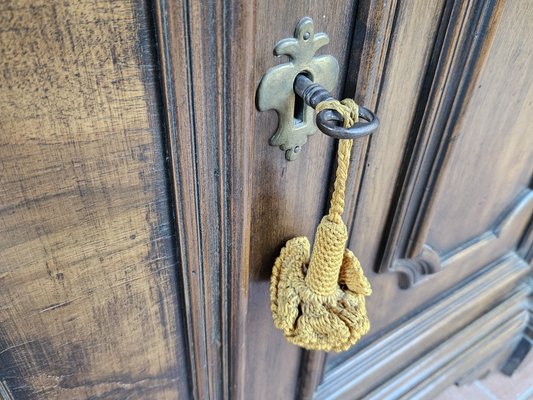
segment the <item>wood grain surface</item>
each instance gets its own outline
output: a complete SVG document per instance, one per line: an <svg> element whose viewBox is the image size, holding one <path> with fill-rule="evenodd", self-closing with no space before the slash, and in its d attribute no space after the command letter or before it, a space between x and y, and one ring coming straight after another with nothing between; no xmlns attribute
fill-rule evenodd
<svg viewBox="0 0 533 400"><path fill-rule="evenodd" d="M479 8L470 2L456 2L453 6L462 10L453 19L442 18L445 8L434 10L435 16L405 25L410 16L434 6L428 3L415 9L414 4L400 3L396 12L393 40L378 99L377 112L381 119L380 131L371 137L362 168L363 178L357 202L350 245L361 255L363 264L370 266L369 277L375 293L367 303L373 327L369 338L351 351L355 354L379 335L404 317L412 317L438 294L466 281L475 273L503 255L513 253L524 231L531 222L531 208L527 201L532 173L530 155L531 130L525 119L530 113L531 84L524 82L531 66L531 54L526 50L531 31L527 22L533 10L525 3L518 5L494 1ZM426 231L414 229L403 234L401 240L414 242L418 236L442 253L442 264L432 278L407 290L398 289L398 275L386 271L388 265L382 265L384 244L392 233L386 212L396 212L399 204L394 192L406 184L402 181L394 185L401 173L403 162L412 162L415 156L408 152L411 145L419 139L425 128L419 122L430 117L431 136L444 137L435 146L450 150L440 162L437 157L428 158L428 165L421 172L432 171L436 186L430 182L420 184L416 189L427 194L434 211L426 214L421 224ZM451 83L442 84L437 71L453 65L453 54L462 51L460 30L467 28L472 23L477 36L465 35L482 41L479 49L470 53L468 61L474 66L470 69L460 64L450 77L464 79L463 88L439 99ZM420 81L408 91L404 90L414 82L430 75L435 90L420 110L403 108L423 99L424 83ZM449 37L457 36L459 47L453 52L425 35L435 38L444 27ZM338 365L351 354L329 357L331 366ZM431 52L440 51L436 70L431 68ZM406 52L414 52L423 42L431 44L424 51L407 57ZM422 34L422 24L431 23L431 30ZM440 126L434 122L444 117L447 123ZM421 68L418 74L410 75L417 64ZM415 203L412 208L415 213L423 208ZM447 107L458 102L457 109ZM430 116L437 108L437 118ZM422 147L422 152L427 152L430 146ZM491 13L482 14L488 8L492 8ZM414 95L410 101L406 96L410 93ZM415 201L415 195L405 201ZM513 99L502 103L501 98ZM398 246L393 240L391 248Z"/></svg>
<svg viewBox="0 0 533 400"><path fill-rule="evenodd" d="M187 372L176 289L174 241L170 219L154 55L155 39L146 7L142 1L104 1L93 2L3 1L0 11L0 380L16 399L176 399L179 392L188 397Z"/></svg>
<svg viewBox="0 0 533 400"><path fill-rule="evenodd" d="M253 77L255 17L255 6L253 2L242 0L223 2L217 1L157 0L155 4L165 117L168 131L169 163L180 251L188 344L187 355L191 369L192 397L199 399L245 399L251 397L244 379L244 346L249 256L251 193L250 177L255 83Z"/></svg>
<svg viewBox="0 0 533 400"><path fill-rule="evenodd" d="M504 46L511 38L510 20L500 23L504 3L495 1L484 4L469 1L445 2L365 2L358 3L352 13L353 35L337 33L347 26L339 20L323 29L316 18L317 31L324 30L333 38L324 52L337 56L346 75L343 96L350 96L376 111L382 121L379 132L355 143L345 218L352 229L349 247L359 255L375 290L368 303L373 329L370 335L349 354L328 358L335 365L358 351L403 318L413 315L438 294L466 280L471 275L515 247L529 219L527 212L507 212L520 204L530 171L526 159L513 167L519 180L507 180L505 193L497 197L498 188L476 178L480 174L473 154L480 154L475 144L484 140L482 131L474 128L482 121L488 121L485 115L498 113L487 104L502 108L496 95L492 94L483 102L472 96L489 58L501 66L505 57L491 52L494 36ZM296 390L304 398L312 396L313 387L320 379L323 356L306 354L301 358L301 350L288 346L270 324L267 293L271 263L287 238L304 234L312 239L315 227L327 204L328 192L321 183L329 179L334 156L334 146L320 134L311 137L296 162L284 164L282 153L265 147L260 135L267 137L275 128L276 116L262 113L256 117L252 205L252 228L247 338L254 338L247 346L247 385L252 385L252 393L266 393L255 369L259 363L278 384L279 395L293 392L294 382L298 382ZM460 163L449 164L452 173L471 183L470 189L442 199L439 204L446 211L449 204L473 218L461 241L453 233L461 229L459 225L451 226L445 212L438 217L439 230L460 249L480 232L500 232L497 223L512 226L506 234L480 251L475 247L468 250L468 257L453 261L444 257L442 264L449 267L440 277L410 291L400 290L398 275L384 272L382 265L384 244L391 234L390 215L399 207L398 190L404 188L405 165L417 156L410 151L426 133L441 147L445 148L448 136L454 142L464 130L464 123L468 123L469 146L460 148L464 155ZM314 17L315 5L305 10L275 3L257 5L258 36L261 40L256 47L256 74L260 77L272 64L269 49L264 49L264 38L272 36L276 39L289 36L280 32L279 20L291 19L293 10ZM473 192L500 204L490 218L479 221L471 210L476 201ZM427 153L429 165L422 167L422 173L432 173L445 165ZM432 197L441 191L422 182L415 189ZM339 56L335 47L338 40L349 41L352 48ZM497 142L508 150L499 156L506 160L517 159L517 150ZM469 120L456 117L470 110L478 110L481 103L488 108L477 115L466 114ZM497 174L505 180L506 172L493 164L488 176ZM527 88L520 92L520 104L527 108ZM337 11L330 6L323 15L327 22ZM521 11L510 5L506 11L509 16ZM319 155L314 145L322 141L326 143ZM401 240L410 241L412 232L401 235ZM320 192L321 206L317 205L314 192ZM272 16L278 17L276 23L264 24ZM441 126L430 122L441 119L448 122ZM493 150L483 153L486 160L490 160ZM317 161L326 159L330 160L328 167ZM520 42L515 48L524 49L526 42ZM518 90L509 88L508 97ZM527 61L527 53L517 51ZM468 268L459 268L462 263L468 263ZM456 213L457 222L461 220L460 213ZM454 79L464 86L455 86ZM427 151L421 143L422 154ZM519 62L517 68L526 68ZM410 205L416 211L416 202ZM275 368L285 366L280 372Z"/></svg>
<svg viewBox="0 0 533 400"><path fill-rule="evenodd" d="M475 357L447 357L460 348L446 338L472 338L468 344L488 347L483 356L491 357L521 335L526 314L522 306L529 290L524 285L508 319L484 317L514 288L528 271L527 259L532 253L531 130L527 122L531 112L531 4L497 0L411 1L288 1L98 0L93 2L5 0L0 7L0 396L18 399L281 399L362 395L376 389L376 395L399 391L402 368L410 375L424 355L435 370L449 362L456 366L446 376L447 384L481 362ZM317 224L326 211L335 160L336 141L316 132L293 163L285 160L284 152L267 143L278 123L275 113L255 110L255 90L267 69L288 59L272 56L276 41L292 36L296 22L306 15L314 19L316 32L327 32L331 42L318 53L336 56L342 71L334 97L352 97L378 114L382 126L374 135L355 141L344 217L352 235L348 245L361 260L375 292L367 303L373 330L352 351L339 355L305 351L288 343L273 324L269 304L269 278L274 260L287 239L305 234L312 242ZM418 283L401 290L395 267L398 260L428 261L419 255L430 247L433 264L418 263ZM432 370L429 380L409 379L413 393L422 393L438 374ZM488 322L476 337L469 323ZM500 335L491 333L498 323L512 327Z"/></svg>

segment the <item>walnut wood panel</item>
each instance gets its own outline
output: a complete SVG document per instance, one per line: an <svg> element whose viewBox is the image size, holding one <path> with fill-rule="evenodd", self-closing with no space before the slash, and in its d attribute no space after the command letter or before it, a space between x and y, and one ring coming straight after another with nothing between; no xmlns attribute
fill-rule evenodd
<svg viewBox="0 0 533 400"><path fill-rule="evenodd" d="M424 82L424 75L430 62L433 43L438 33L444 6L442 2L397 2L361 1L358 6L345 90L345 96L354 96L357 101L376 111L380 118L381 125L378 131L370 137L355 141L350 169L351 176L347 194L345 217L351 233L349 245L357 254L378 296L372 296L369 300L385 313L384 305L380 301L384 291L395 292L395 286L377 288L375 279L376 259L382 238L382 230L386 220L386 212L394 193L392 182L396 179L402 160L402 152L408 140L410 120L416 112L416 102ZM316 356L314 365L307 367L319 375L324 361ZM385 323L394 321L396 316L387 316ZM312 396L312 391L303 393L303 397ZM371 315L373 327L376 317ZM388 276L380 278L390 281Z"/></svg>
<svg viewBox="0 0 533 400"><path fill-rule="evenodd" d="M513 137L505 146L506 151L498 152L494 146L501 146L506 135L502 132L487 134L489 115L499 115L505 106L508 113L523 113L513 108L519 103L527 115L529 90L521 81L527 60L527 53L516 49L525 49L528 38L527 6L514 7L498 2L479 7L469 1L458 1L440 10L435 19L439 25L433 28L433 40L421 34L419 26L411 41L401 36L405 16L410 14L401 7L414 7L410 4L402 3L397 10L387 63L382 81L377 108L382 124L379 133L371 137L363 168L359 169L364 176L357 200L357 204L350 245L357 251L365 265L379 270L385 258L384 249L402 248L394 241L386 245L386 241L391 233L387 210L391 210L393 216L399 211L395 188L404 188L402 167L414 158L409 150L416 142L424 118L435 118L424 112L439 92L430 97L432 85L438 83L439 70L446 71L448 63L454 64L453 57L445 55L449 52L447 40L455 35L454 43L461 38L460 31L468 26L470 17L475 31L480 34L481 45L475 53L475 67L465 79L465 97L455 119L442 126L451 143L463 136L469 137L468 147L461 146L462 162L448 163L451 176L467 176L472 185L477 187L478 196L486 197L485 203L489 209L494 204L490 225L483 219L484 226L478 226L467 240L461 239L451 253L445 248L441 262L451 266L439 273L440 278L406 291L397 291L398 279L394 274L378 274L368 271L376 294L369 299L368 306L375 333L411 310L422 305L437 294L459 282L478 269L516 246L528 220L528 187L531 161L524 158L523 148L517 144L531 137L522 117L509 124ZM414 104L411 113L403 111L398 113L398 93L404 98L406 75L402 69L414 69L413 58L395 57L396 47L408 42L412 49L418 42L431 43L425 54L428 61L421 66L419 82L413 93L413 100L406 102ZM509 167L514 177L503 187L505 194L496 195L500 187L489 185L476 186L476 175L483 182L485 171L476 169L477 161L490 159L492 153L503 160L515 160L513 167ZM460 228L446 229L445 209L451 202L461 203L463 211L474 215L478 199L455 192L454 197L441 197L440 206L443 211L434 221L450 238ZM467 243L482 243L484 238L497 237L502 226L513 226L503 240L499 238L490 246L476 252L473 247L463 253L465 257L459 263L469 262L469 268L453 268L451 264ZM491 78L488 72L511 58L516 59L516 67L507 70L508 92ZM517 99L515 104L502 106L501 94ZM481 140L490 144L485 152L477 152L475 143ZM423 180L416 189L420 194L426 193L426 186ZM461 73L468 73L468 58L463 70L455 71L461 80ZM481 97L476 90L480 84L488 90ZM433 166L438 170L443 169L444 162L436 162ZM410 211L425 210L415 202ZM441 193L446 195L448 184L441 184ZM478 154L477 158L465 156L468 152ZM487 174L497 174L493 168L486 170ZM505 169L498 170L502 177L508 173ZM476 15L469 16L469 10L475 10ZM428 189L427 194L432 197L434 192ZM414 197L406 196L407 204ZM404 241L407 234L398 236ZM395 304L394 310L390 310L390 304ZM519 39L517 31L524 33ZM455 52L465 51L460 47ZM477 124L485 128L476 129ZM417 103L422 100L423 108Z"/></svg>
<svg viewBox="0 0 533 400"><path fill-rule="evenodd" d="M495 122L491 116L500 108L496 93L504 98L515 95L520 99L507 109L509 114L529 112L520 105L528 102L527 85L523 85L522 65L528 56L516 57L516 68L505 69L505 76L499 76L493 71L503 57L497 54L499 46L507 42L497 41L487 55L487 63L475 86L476 62L479 45L471 38L484 38L495 5L486 1L481 8L470 3L452 10L451 21L457 20L455 13L465 21L454 25L444 42L445 51L438 57L445 59L432 86L429 104L425 107L423 119L401 193L399 208L395 215L382 269L397 270L404 274L404 286L410 286L428 274L434 273L446 266L469 265L474 269L488 260L495 258L516 245L533 210L533 193L527 188L531 172L529 166L533 161L520 154L530 135L520 128L514 132L515 115L499 118ZM463 108L464 98L474 87L475 92ZM456 168L457 164L464 166L459 174ZM524 162L516 166L516 156ZM486 98L492 99L492 107L487 103ZM454 43L451 47L445 43L449 40ZM456 30L459 37L453 38ZM525 127L525 119L520 124Z"/></svg>
<svg viewBox="0 0 533 400"><path fill-rule="evenodd" d="M3 1L0 13L0 263L0 379L3 393L17 399L157 398L174 399L188 396L187 371L180 321L182 317L176 290L174 240L169 209L159 109L157 71L154 67L154 36L146 3L123 0L103 2Z"/></svg>
<svg viewBox="0 0 533 400"><path fill-rule="evenodd" d="M530 317L528 310L527 299L531 288L521 287L510 297L501 304L466 327L423 357L382 385L364 398L378 400L391 399L414 399L419 400L432 398L475 369L484 368L493 361L509 354L520 339Z"/></svg>
<svg viewBox="0 0 533 400"><path fill-rule="evenodd" d="M486 40L487 23L494 11L494 2L487 2L480 7L472 2L457 2L445 9L440 31L434 47L432 61L426 75L427 84L418 101L419 113L413 118L412 143L407 149L405 158L408 164L399 180L401 184L398 197L398 204L393 213L390 231L384 257L380 267L384 271L395 269L404 273L402 286L411 286L425 273L431 273L431 263L414 257L426 250L428 254L434 254L428 249L424 248L413 251L412 233L416 231L415 223L419 222L428 204L423 201L433 194L433 190L426 190L426 187L434 188L435 177L442 168L443 153L454 144L449 135L460 115L461 107L465 100L466 94L472 87L471 82L473 73L480 69L475 67L479 62L480 49Z"/></svg>
<svg viewBox="0 0 533 400"><path fill-rule="evenodd" d="M353 97L361 104L375 110L378 100L378 96L387 65L389 46L396 22L395 16L398 5L396 1L385 2L371 0L367 1L358 1L357 10L354 16L354 31L352 37L352 45L348 60L348 69L344 89L343 97ZM352 228L360 185L366 165L366 154L370 139L366 137L355 141L352 151L350 169L350 180L346 190L346 200L344 218L347 223L348 229ZM323 352L306 352L303 357L300 373L301 384L298 393L298 398L306 399L314 396L315 389L322 378L327 354ZM370 265L363 265L367 275L371 269ZM358 246L357 255L361 258L361 250Z"/></svg>
<svg viewBox="0 0 533 400"><path fill-rule="evenodd" d="M444 2L392 2L385 7L372 3L364 7L358 25L361 37L354 35L354 46L351 53L362 53L366 57L359 61L354 55L352 73L357 75L356 99L374 108L379 116L381 123L380 130L366 140L358 141L354 150L352 176L360 176L359 186L348 199L348 211L345 216L351 225L351 237L349 245L356 253L361 261L377 295L369 297L369 307L372 326L378 328L380 316L375 313L382 313L382 324L388 324L399 316L396 309L394 317L390 315L385 297L393 295L396 291L390 276L376 276L378 256L383 238L383 230L387 222L387 212L394 195L394 182L398 176L402 162L403 152L409 141L411 120L417 111L416 104L424 84L424 76L430 64L434 43L438 34L444 10ZM364 30L362 26L378 26L385 32L380 36Z"/></svg>
<svg viewBox="0 0 533 400"><path fill-rule="evenodd" d="M68 0L61 2L4 2L0 15L0 319L0 396L7 398L224 398L249 399L307 397L329 397L427 395L474 369L490 365L519 338L527 313L523 308L530 289L516 284L528 272L532 241L531 137L526 118L531 112L531 62L527 54L531 5L478 0L305 2L261 1L121 0L82 4ZM286 60L273 58L272 49L277 40L291 36L296 22L306 14L314 19L317 31L327 32L332 42L320 52L335 55L341 64L341 82L334 95L351 96L380 115L382 127L375 135L355 142L345 217L351 231L350 247L359 255L376 293L367 302L373 329L352 351L335 357L290 346L272 324L267 283L275 257L286 240L297 235L312 237L327 204L335 147L334 141L318 133L309 139L296 162L287 162L282 151L267 144L277 122L276 114L254 112L255 90L266 69ZM465 358L461 345L484 350ZM401 272L407 291L398 289L398 276L387 272ZM412 284L439 270L421 286Z"/></svg>
<svg viewBox="0 0 533 400"><path fill-rule="evenodd" d="M353 161L354 176L362 177L348 204L350 213L346 213L346 218L352 225L351 244L366 268L370 271L376 268L376 252L381 239L383 226L386 222L386 211L393 197L395 187L390 183L396 181L402 161L403 151L408 142L411 121L416 112L416 103L423 86L425 73L429 65L433 46L440 24L444 2L392 2L385 7L372 2L368 5L369 11L363 14L357 26L378 26L385 32L376 39L373 33L354 35L353 55L361 53L366 57L360 60L354 56L350 79L357 82L355 95L357 100L374 108L380 118L380 129L366 140L357 141ZM349 84L346 89L350 91L354 84Z"/></svg>
<svg viewBox="0 0 533 400"><path fill-rule="evenodd" d="M367 302L372 324L371 334L351 351L354 355L381 333L394 326L394 322L426 304L439 293L466 279L480 268L517 247L531 217L532 202L529 186L532 163L522 145L532 138L525 121L530 105L530 88L524 81L530 61L525 50L530 32L526 23L532 11L525 4L520 7L494 2L457 1L448 3L438 11L430 36L420 34L420 27L408 40L401 34L419 21L403 27L407 15L417 15L410 2L392 6L388 13L380 11L370 22L388 26L394 21L389 37L387 58L378 91L371 85L362 85L363 103L377 97L376 109L381 119L381 129L366 142L359 144L362 154L354 168L362 176L360 192L351 198L356 205L350 246L357 251L364 264L375 270L368 273L375 293ZM418 247L432 255L419 264L418 275L404 267L405 276L415 281L426 271L445 269L427 283L405 291L397 290L398 278L393 274L379 274L374 272L392 270L414 244L417 236L432 238L437 232L447 238L458 238L454 247L436 246L437 252L428 251L432 243ZM404 107L406 73L401 70L413 69L416 58L394 55L407 42L411 48L427 43L425 62L421 64L419 85L413 91L411 112L397 112ZM455 235L461 230L459 223L447 228L447 211L452 203L454 212L468 213L473 220L479 208L480 195L492 216L480 218L476 226L470 218L466 236ZM355 68L369 77L379 64L354 59ZM503 111L516 116L507 122L508 132L500 122L490 131L491 121ZM354 40L354 47L364 50L374 45L375 37L367 34L364 39ZM455 179L462 186L450 197L448 189ZM332 356L327 358L329 366L341 362L346 356ZM527 240L523 239L517 254L526 254ZM502 69L501 65L509 59L515 60L512 68ZM515 103L502 105L501 98L513 98ZM494 80L495 69L508 75ZM373 18L376 14L370 9L362 18ZM440 206L439 216L427 211ZM448 182L439 182L438 175L449 178ZM462 145L453 144L467 136ZM466 192L465 182L473 186ZM427 221L415 219L422 214ZM493 176L494 185L486 183ZM430 262L439 267L427 267ZM514 136L505 142L509 133ZM487 166L480 169L478 163Z"/></svg>
<svg viewBox="0 0 533 400"><path fill-rule="evenodd" d="M168 143L176 222L182 263L188 345L187 350L192 376L192 396L198 399L246 398L243 393L247 388L244 381L244 325L247 295L250 213L250 174L255 84L253 75L255 23L255 5L246 1L217 2L213 1L161 0L156 2L156 16L162 75L162 85L168 133Z"/></svg>

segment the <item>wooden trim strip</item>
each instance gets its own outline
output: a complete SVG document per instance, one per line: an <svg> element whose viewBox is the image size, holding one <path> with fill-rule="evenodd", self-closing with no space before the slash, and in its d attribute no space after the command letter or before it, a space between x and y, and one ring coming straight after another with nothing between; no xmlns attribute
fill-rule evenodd
<svg viewBox="0 0 533 400"><path fill-rule="evenodd" d="M476 367L487 363L503 351L512 349L520 338L529 318L525 305L530 291L527 286L523 286L509 298L443 343L407 368L389 380L365 397L365 399L424 399L431 398L449 386Z"/></svg>
<svg viewBox="0 0 533 400"><path fill-rule="evenodd" d="M0 381L0 398L3 400L14 400L14 398L5 381Z"/></svg>
<svg viewBox="0 0 533 400"><path fill-rule="evenodd" d="M355 15L355 25L351 35L352 41L349 60L342 97L354 97L356 101L372 109L377 107L382 80L385 73L387 56L389 49L389 43L395 28L397 10L399 4L397 0L386 2L375 0L358 2ZM354 147L352 151L352 161L349 168L350 184L347 188L346 197L345 213L348 230L352 230L358 195L363 177L367 151L369 144L369 137L354 142ZM322 379L327 354L323 352L304 351L300 367L299 388L297 395L298 399L312 399L316 388Z"/></svg>
<svg viewBox="0 0 533 400"><path fill-rule="evenodd" d="M162 87L168 134L169 173L173 184L175 222L181 263L181 283L189 347L183 350L189 357L191 390L193 398L242 398L244 367L244 325L246 310L250 232L250 171L252 159L254 94L255 86L253 78L255 18L255 4L242 0L224 2L208 1L199 3L186 0L155 0L155 9L162 77Z"/></svg>

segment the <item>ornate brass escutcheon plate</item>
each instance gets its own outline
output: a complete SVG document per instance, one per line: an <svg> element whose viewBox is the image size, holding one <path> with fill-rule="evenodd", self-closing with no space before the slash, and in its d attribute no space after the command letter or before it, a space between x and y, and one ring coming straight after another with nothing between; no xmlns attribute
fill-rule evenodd
<svg viewBox="0 0 533 400"><path fill-rule="evenodd" d="M279 119L277 131L270 139L270 145L279 147L285 151L286 159L290 161L295 159L303 146L307 141L307 137L314 134L317 129L313 116L314 110L305 104L301 98L295 94L293 87L297 75L304 74L312 81L320 84L330 92L337 83L339 72L339 66L337 60L331 55L314 56L317 50L329 43L329 37L324 33L314 33L314 24L311 18L305 17L297 24L293 38L286 38L277 43L273 51L276 56L286 55L290 58L289 62L270 68L262 78L257 91L257 106L260 111L273 109L277 112Z"/></svg>

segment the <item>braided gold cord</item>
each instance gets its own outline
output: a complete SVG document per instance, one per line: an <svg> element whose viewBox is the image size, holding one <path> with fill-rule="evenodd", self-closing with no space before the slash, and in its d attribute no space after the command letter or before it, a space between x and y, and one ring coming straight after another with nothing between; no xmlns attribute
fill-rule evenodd
<svg viewBox="0 0 533 400"><path fill-rule="evenodd" d="M339 144L337 158L337 165L336 176L334 184L334 191L332 195L328 217L333 222L338 222L344 209L345 193L350 157L353 140L349 139L340 139ZM327 100L318 104L316 108L317 113L326 109L331 109L337 111L344 118L343 127L348 128L358 122L358 116L359 108L353 99L345 99L341 101L335 100Z"/></svg>

